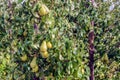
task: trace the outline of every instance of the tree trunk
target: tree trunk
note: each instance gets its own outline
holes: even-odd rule
[[[94,43],[93,45],[94,41],[94,37],[95,37],[93,28],[92,29],[92,31],[91,29],[88,35],[89,45],[89,61],[90,75],[90,80],[94,80],[94,53],[95,49],[94,48]],[[94,26],[94,22],[92,22],[92,26],[91,27],[95,27]]]

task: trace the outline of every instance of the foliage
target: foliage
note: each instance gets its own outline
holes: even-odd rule
[[[18,2],[14,2],[10,3],[5,0],[3,3],[5,5],[0,5],[0,62],[0,79],[7,79],[24,80],[43,79],[49,80],[50,79],[55,79],[59,80],[63,79],[70,80],[72,79],[85,80],[89,78],[90,73],[88,65],[89,60],[88,47],[88,34],[90,30],[91,20],[95,22],[94,28],[95,34],[95,39],[94,43],[96,51],[95,54],[95,79],[98,80],[100,79],[103,80],[105,79],[112,80],[120,79],[120,42],[120,24],[119,22],[120,18],[120,14],[119,7],[116,7],[113,11],[108,11],[110,3],[106,2],[99,1],[98,7],[94,8],[92,4],[87,1],[83,0],[29,0],[21,4],[21,0]],[[45,8],[43,15],[40,15],[41,9],[43,3],[50,11]],[[50,48],[47,46],[47,42],[50,42],[52,46]],[[48,11],[47,13],[44,12]],[[38,71],[37,69],[38,66]]]

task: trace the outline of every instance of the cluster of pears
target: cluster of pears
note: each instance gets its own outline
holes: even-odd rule
[[[32,60],[30,64],[31,69],[32,67],[32,72],[38,72],[39,68],[36,62],[37,57],[35,56]]]
[[[49,42],[43,41],[40,47],[40,53],[43,59],[44,58],[48,58],[49,55],[47,49],[48,47],[49,49],[52,48],[52,44]]]

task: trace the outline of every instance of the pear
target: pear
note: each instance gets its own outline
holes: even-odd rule
[[[49,42],[47,42],[47,46],[48,48],[52,48],[52,44]]]
[[[49,56],[48,52],[46,50],[45,52],[41,52],[42,59],[43,58],[48,58]]]
[[[47,48],[46,41],[43,41],[40,47],[40,51],[43,52],[47,51]]]
[[[107,54],[105,54],[104,57],[104,61],[107,63],[109,63],[109,59]]]
[[[20,58],[22,61],[26,61],[27,59],[27,55],[26,54],[20,57]]]
[[[48,14],[49,12],[49,10],[47,6],[43,4],[42,4],[40,9],[38,13],[39,13],[40,16],[43,16]]]
[[[27,31],[24,31],[23,34],[24,37],[28,36],[27,35]]]
[[[103,62],[108,64],[109,63],[109,59],[107,54],[106,52],[102,58],[102,60]]]
[[[32,67],[32,72],[37,72],[39,69],[37,64],[33,69]]]
[[[37,65],[36,62],[37,57],[34,57],[30,64],[30,67],[33,68]]]

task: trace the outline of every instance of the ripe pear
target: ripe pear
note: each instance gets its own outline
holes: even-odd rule
[[[39,69],[37,64],[33,69],[32,67],[32,72],[37,72]]]
[[[43,41],[40,47],[40,51],[43,52],[47,51],[47,46],[46,41]]]
[[[37,65],[36,62],[37,57],[34,57],[30,64],[30,67],[33,68]]]
[[[49,10],[47,6],[43,4],[42,4],[40,9],[38,13],[39,13],[40,16],[43,16],[48,14],[49,12]]]
[[[26,61],[27,59],[27,55],[26,54],[20,57],[20,58],[22,61]]]
[[[49,42],[47,42],[47,46],[48,48],[52,48],[52,44]]]
[[[41,52],[42,59],[43,58],[48,58],[49,56],[48,52],[46,50],[45,52]]]

